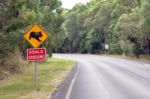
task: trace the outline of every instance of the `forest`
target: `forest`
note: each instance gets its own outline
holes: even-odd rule
[[[139,58],[140,55],[150,55],[150,16],[150,0],[92,0],[85,5],[80,3],[75,5],[72,9],[66,9],[62,8],[62,4],[60,0],[0,0],[0,74],[4,70],[17,71],[16,68],[21,59],[26,60],[26,49],[32,47],[28,42],[24,40],[23,36],[26,32],[29,27],[34,23],[41,25],[47,32],[49,36],[45,43],[40,46],[47,48],[47,53],[50,55],[55,52],[60,53],[82,53],[101,54],[105,53],[105,44],[109,45],[109,54],[120,54],[135,56]]]
[[[65,13],[66,14],[64,26],[66,31],[67,35],[61,48],[60,47],[60,51],[64,52],[77,53],[104,53],[105,49],[105,44],[109,44],[109,53],[114,54],[121,54],[123,53],[127,55],[135,55],[138,57],[142,54],[149,54],[150,52],[150,17],[149,19],[150,13],[149,9],[150,7],[150,0],[92,0],[92,1],[86,4],[87,5],[78,4],[75,6],[70,10]]]

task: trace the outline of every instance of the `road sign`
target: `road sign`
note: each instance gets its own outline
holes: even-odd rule
[[[37,24],[33,24],[33,26],[25,33],[24,38],[35,48],[39,47],[47,38],[48,36],[46,32],[38,25]]]
[[[108,50],[109,49],[109,45],[107,44],[105,44],[105,50]]]
[[[44,48],[29,48],[31,49],[27,49],[27,60],[32,61],[39,61],[46,60],[46,49]]]

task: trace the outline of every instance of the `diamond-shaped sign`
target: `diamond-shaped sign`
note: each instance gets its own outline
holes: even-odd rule
[[[33,24],[31,28],[24,34],[24,38],[35,48],[39,47],[43,42],[47,39],[48,35],[39,25],[35,24]]]

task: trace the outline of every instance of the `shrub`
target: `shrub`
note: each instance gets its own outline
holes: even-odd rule
[[[24,63],[22,59],[20,53],[19,55],[19,51],[17,47],[16,50],[13,52],[7,52],[5,57],[2,59],[0,59],[1,60],[0,67],[0,74],[2,74],[13,73],[13,74],[21,72],[21,67]]]

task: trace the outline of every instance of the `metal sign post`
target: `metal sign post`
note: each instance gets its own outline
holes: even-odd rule
[[[35,89],[37,92],[37,75],[38,77],[37,70],[37,62],[35,60]]]
[[[105,54],[108,54],[109,52],[109,45],[107,44],[105,44]]]

